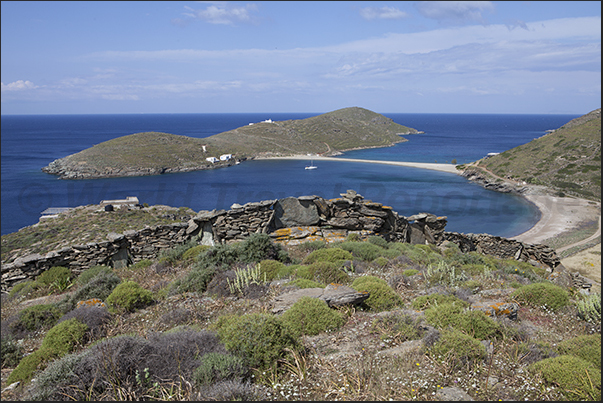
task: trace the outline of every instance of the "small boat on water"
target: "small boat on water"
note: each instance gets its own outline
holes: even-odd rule
[[[313,160],[311,160],[311,164],[310,166],[306,166],[305,168],[306,170],[310,170],[317,169],[318,167],[313,165]]]

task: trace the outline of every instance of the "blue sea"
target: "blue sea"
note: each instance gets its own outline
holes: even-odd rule
[[[368,199],[390,206],[401,215],[408,216],[421,212],[426,212],[449,218],[446,230],[464,233],[485,233],[506,237],[517,235],[531,228],[539,218],[539,212],[533,205],[520,196],[489,191],[457,175],[422,169],[377,164],[325,161],[316,162],[317,170],[304,170],[307,161],[285,160],[269,160],[247,161],[231,167],[212,170],[154,176],[85,180],[60,180],[55,176],[41,172],[41,168],[55,160],[117,137],[145,131],[156,131],[201,138],[267,119],[277,120],[300,119],[315,116],[320,113],[227,113],[223,114],[126,114],[104,115],[2,115],[1,120],[1,234],[8,234],[38,222],[41,212],[49,207],[71,207],[98,203],[104,199],[118,199],[136,195],[141,203],[186,206],[194,210],[229,209],[232,204],[305,195],[317,195],[327,198],[337,197],[351,188]],[[391,147],[347,152],[340,157],[417,162],[465,163],[477,160],[492,152],[501,152],[528,142],[545,134],[547,130],[558,128],[580,115],[438,114],[383,113],[398,123],[425,132],[421,134],[403,136],[409,140]]]

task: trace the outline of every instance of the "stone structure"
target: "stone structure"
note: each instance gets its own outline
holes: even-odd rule
[[[544,245],[532,245],[486,234],[463,234],[445,232],[446,218],[427,213],[421,213],[408,217],[401,216],[387,206],[367,200],[351,189],[338,198],[326,200],[318,196],[304,196],[233,205],[230,210],[201,211],[192,219],[187,222],[149,227],[136,231],[126,231],[122,234],[109,233],[106,241],[66,247],[56,251],[50,251],[44,255],[36,254],[21,257],[10,263],[2,264],[1,290],[6,293],[16,283],[36,276],[54,266],[66,266],[76,274],[95,265],[106,265],[120,267],[146,259],[156,259],[161,251],[194,239],[200,244],[211,245],[240,241],[254,233],[265,233],[270,235],[275,242],[291,245],[313,240],[332,242],[345,240],[349,234],[356,233],[362,240],[371,235],[381,236],[388,241],[441,245],[446,242],[454,242],[463,252],[474,251],[499,257],[516,259],[546,268],[551,272],[561,263],[554,250]]]

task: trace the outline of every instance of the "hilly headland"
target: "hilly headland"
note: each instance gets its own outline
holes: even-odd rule
[[[269,120],[241,127],[205,138],[195,138],[167,133],[153,132],[136,133],[103,142],[80,152],[55,160],[41,170],[47,173],[58,175],[62,179],[88,179],[106,177],[140,176],[218,168],[232,165],[250,159],[304,154],[335,155],[348,150],[390,146],[407,140],[400,135],[420,133],[415,129],[403,126],[380,114],[358,107],[349,107],[301,120],[273,121]]]

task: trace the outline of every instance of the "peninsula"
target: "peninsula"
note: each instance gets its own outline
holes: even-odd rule
[[[101,143],[80,152],[55,160],[41,170],[47,173],[57,175],[62,179],[88,179],[108,177],[140,176],[218,168],[227,166],[250,159],[312,154],[326,156],[336,155],[348,150],[391,146],[397,143],[407,141],[402,135],[421,133],[415,129],[403,126],[380,114],[358,107],[349,107],[305,119],[280,121],[266,120],[204,138],[195,138],[167,133],[147,132],[124,136]]]

